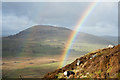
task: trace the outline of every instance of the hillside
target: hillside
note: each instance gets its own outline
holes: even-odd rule
[[[114,46],[113,48],[107,48],[99,49],[95,51],[93,51],[81,57],[76,59],[75,61],[70,64],[66,65],[65,67],[58,69],[52,72],[50,72],[43,77],[45,78],[66,78],[63,73],[66,71],[72,71],[76,74],[69,77],[72,78],[120,78],[120,63],[119,61],[120,57],[119,53],[120,55],[120,45],[116,45],[118,46]],[[81,62],[82,63],[78,66],[76,66],[76,64],[79,59]],[[97,55],[91,59],[89,58],[93,55]]]
[[[103,39],[110,40],[116,44],[117,46],[118,42],[118,37],[116,36],[99,36],[103,38]]]
[[[60,27],[49,26],[43,25],[38,25],[31,27],[18,33],[17,34],[6,37],[3,37],[2,42],[3,43],[2,45],[3,57],[14,56],[37,56],[52,55],[50,56],[57,54],[55,55],[60,55],[64,48],[66,42],[69,36],[72,31],[72,30],[66,28]],[[73,46],[72,53],[76,53],[77,54],[82,53],[79,55],[81,55],[87,52],[91,51],[95,49],[102,48],[108,45],[109,44],[114,44],[113,42],[106,40],[100,37],[84,33],[80,32],[77,37],[76,41]]]

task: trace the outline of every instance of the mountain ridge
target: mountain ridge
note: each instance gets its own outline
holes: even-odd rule
[[[72,31],[72,30],[67,28],[61,27],[50,26],[42,25],[36,25],[34,26],[33,26],[18,33],[17,34],[6,37],[2,37],[4,38],[17,39],[17,38],[20,39],[24,39],[34,37],[35,39],[39,39],[39,40],[43,38],[44,40],[44,38],[47,39],[52,39],[48,37],[50,37],[55,38],[53,37],[57,38],[62,37],[65,39],[63,40],[67,40]],[[84,41],[82,42],[87,41],[91,41],[93,43],[97,43],[95,42],[100,43],[106,44],[105,43],[109,44],[113,44],[113,42],[111,41],[109,41],[101,37],[86,33],[82,32],[79,32],[77,37],[76,40],[76,41]],[[46,37],[48,38],[45,38]],[[78,37],[78,40],[77,39]],[[82,39],[84,40],[81,40]],[[96,40],[97,39],[99,40]]]

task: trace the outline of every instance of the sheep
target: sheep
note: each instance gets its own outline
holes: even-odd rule
[[[108,48],[113,48],[115,46],[113,45],[108,45]]]
[[[92,57],[89,58],[92,59]]]
[[[91,56],[94,57],[92,58],[96,57],[96,54]]]
[[[68,79],[70,75],[74,75],[76,74],[72,71],[65,71],[64,73],[65,77],[66,75]]]
[[[90,59],[94,58],[95,56],[96,58],[96,54],[95,54],[91,56]]]
[[[81,62],[82,61],[78,60],[76,65],[79,66]]]

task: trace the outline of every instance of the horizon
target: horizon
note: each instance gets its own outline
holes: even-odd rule
[[[59,26],[51,25],[35,25],[28,28],[31,28],[37,26],[46,26],[44,27],[49,26],[54,27],[65,28],[73,31],[73,30],[66,27]],[[119,37],[117,36],[105,35],[98,35],[92,34],[85,32],[78,32],[80,33],[84,33],[96,36],[102,37],[106,36],[111,37]],[[20,31],[17,33],[9,35],[2,35],[2,37],[14,36],[14,35],[18,34],[24,30]],[[27,28],[23,30],[29,29]]]

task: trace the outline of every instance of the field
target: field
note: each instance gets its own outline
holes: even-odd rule
[[[47,55],[49,54],[42,56],[39,55],[38,57],[36,56],[30,57],[32,56],[26,57],[4,57],[3,60],[2,67],[3,73],[3,77],[15,78],[19,78],[21,76],[24,78],[39,78],[43,77],[46,73],[53,71],[57,69],[61,61],[61,55]],[[72,47],[71,52],[67,61],[66,60],[66,64],[70,63],[76,59],[77,58],[85,54],[90,51],[101,48],[105,47],[107,45],[88,44],[82,43],[80,44],[76,43],[78,44],[74,44],[73,49]],[[81,49],[79,48],[80,46],[76,46],[78,45],[82,45],[81,46]]]
[[[16,78],[20,77],[20,75],[24,78],[40,78],[44,76],[44,74],[49,73],[47,72],[53,71],[58,68],[58,66],[60,63],[60,58],[59,56],[55,56],[53,57],[35,57],[37,58],[33,57],[28,57],[14,58],[10,59],[12,58],[9,59],[5,58],[3,60],[2,66],[3,64],[2,69],[3,67],[3,77]],[[70,60],[71,61],[74,59],[69,59],[68,61],[70,64]]]

